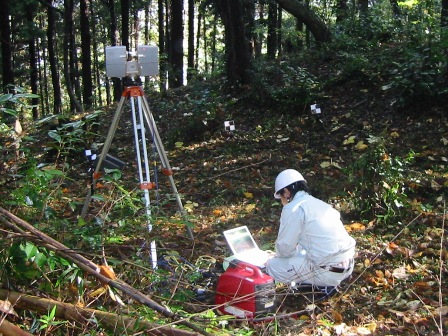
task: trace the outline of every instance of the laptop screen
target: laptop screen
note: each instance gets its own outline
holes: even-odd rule
[[[258,249],[258,247],[251,234],[246,226],[240,226],[242,227],[235,228],[230,230],[224,231],[224,235],[233,253],[235,254],[247,251],[249,250]]]

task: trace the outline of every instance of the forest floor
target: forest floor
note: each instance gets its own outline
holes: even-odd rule
[[[336,295],[315,302],[309,294],[295,293],[282,286],[278,288],[277,304],[280,318],[273,322],[253,324],[238,322],[231,323],[231,333],[243,335],[251,330],[257,334],[302,335],[441,335],[448,327],[447,277],[446,260],[448,255],[445,223],[448,180],[447,165],[448,122],[446,111],[436,107],[429,111],[408,114],[393,107],[392,98],[354,81],[329,88],[320,104],[322,114],[317,117],[307,110],[283,114],[236,103],[229,107],[215,106],[218,112],[203,133],[194,135],[195,127],[174,140],[168,138],[176,127],[184,127],[192,112],[181,108],[191,93],[186,88],[171,92],[164,98],[149,99],[163,141],[172,144],[167,152],[176,183],[192,226],[193,241],[186,239],[186,227],[175,220],[170,224],[165,220],[156,223],[152,233],[156,239],[162,255],[174,255],[193,264],[205,258],[216,259],[218,265],[230,253],[222,235],[223,230],[247,224],[261,248],[272,250],[282,206],[273,199],[273,184],[276,176],[282,169],[295,168],[302,172],[310,185],[312,194],[331,203],[340,210],[347,229],[357,241],[356,267],[350,281],[342,286]],[[368,152],[375,152],[375,137],[384,139],[380,161],[396,160],[396,166],[384,172],[385,183],[391,179],[400,184],[397,200],[406,193],[407,204],[392,220],[376,216],[381,208],[364,213],[354,212],[350,197],[352,191],[363,187],[351,178],[361,171],[382,163],[359,160]],[[130,162],[134,161],[132,132],[119,132],[116,151],[121,159]],[[202,311],[213,306],[213,292],[216,282],[208,283],[209,297],[192,303],[193,310]],[[166,201],[160,208],[165,215],[176,208]],[[224,121],[234,120],[235,131],[225,131]],[[416,157],[410,164],[401,166],[402,162],[412,152]],[[161,176],[162,194],[171,190]],[[367,198],[379,190],[364,191]],[[137,173],[131,169],[123,173],[132,175]]]
[[[281,204],[273,198],[273,186],[276,175],[285,168],[294,168],[302,172],[315,196],[331,203],[340,210],[346,228],[357,241],[357,253],[355,270],[351,278],[331,297],[315,301],[307,294],[293,292],[279,285],[277,299],[278,319],[254,324],[229,319],[228,334],[248,335],[252,332],[261,335],[440,335],[448,329],[447,244],[446,221],[448,120],[446,108],[435,107],[418,113],[408,113],[395,109],[392,98],[380,90],[364,86],[358,81],[347,81],[324,89],[320,116],[313,115],[307,106],[300,111],[280,112],[273,109],[254,108],[243,99],[246,87],[232,95],[223,90],[217,104],[210,96],[207,108],[213,108],[213,119],[196,119],[200,125],[191,122],[192,112],[186,103],[195,94],[188,88],[172,90],[164,97],[148,97],[163,143],[167,144],[167,156],[174,173],[174,178],[190,223],[193,240],[188,238],[185,220],[176,215],[176,203],[167,196],[172,192],[166,178],[158,170],[160,196],[153,204],[153,228],[148,237],[141,209],[133,212],[112,209],[125,201],[116,187],[101,186],[98,192],[121,195],[105,205],[100,201],[93,201],[86,220],[93,220],[97,217],[107,218],[108,234],[118,234],[124,220],[135,225],[123,241],[105,244],[105,254],[120,263],[130,261],[125,268],[117,267],[117,275],[141,290],[147,290],[155,300],[168,300],[155,288],[148,274],[137,280],[129,269],[138,257],[142,244],[154,238],[159,253],[172,268],[175,261],[183,272],[176,282],[162,282],[170,292],[168,305],[175,303],[175,293],[184,287],[195,293],[198,288],[207,290],[208,296],[178,300],[179,305],[195,314],[213,308],[214,291],[222,260],[230,254],[222,234],[224,230],[246,224],[262,249],[273,249],[281,210]],[[123,117],[109,153],[128,163],[122,172],[124,181],[132,187],[137,178],[132,127],[127,117]],[[384,186],[389,181],[400,183],[395,199],[401,202],[405,193],[406,205],[389,219],[379,217],[381,204],[373,205],[371,211],[360,213],[354,210],[351,195],[373,199],[378,190],[390,190],[396,186]],[[88,182],[86,159],[79,155],[70,159],[72,182],[68,185],[67,198],[83,202],[85,184],[78,181]],[[362,172],[388,161],[396,163],[380,173],[379,186],[363,182],[373,190],[362,190]],[[207,260],[217,261],[207,265],[216,278],[185,278],[191,266]],[[100,122],[101,135],[106,135],[113,112],[112,108]],[[381,156],[373,159],[383,162],[361,160],[368,153],[376,153],[375,146],[381,146]],[[332,76],[331,71],[323,66],[311,70],[318,76]],[[224,130],[224,121],[234,120],[235,131]],[[412,151],[415,159],[407,165],[402,164]],[[67,217],[76,221],[77,213],[70,213],[67,206]]]

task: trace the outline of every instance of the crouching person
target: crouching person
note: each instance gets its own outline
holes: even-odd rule
[[[349,277],[353,273],[355,248],[356,242],[346,231],[341,221],[339,212],[330,205],[308,194],[308,186],[306,181],[298,171],[291,169],[287,169],[278,175],[275,182],[275,198],[280,199],[283,207],[280,219],[280,225],[275,245],[275,255],[266,263],[266,272],[277,282],[289,284],[294,283],[298,285],[304,284],[316,286],[337,287],[341,282]]]

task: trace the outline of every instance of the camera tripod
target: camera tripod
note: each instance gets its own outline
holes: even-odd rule
[[[174,181],[172,171],[152,114],[150,111],[148,102],[141,87],[141,84],[126,77],[125,87],[118,105],[95,169],[92,176],[91,187],[88,189],[88,193],[82,210],[81,217],[84,218],[87,212],[89,204],[93,195],[95,186],[97,181],[101,176],[100,172],[106,159],[125,104],[126,99],[130,101],[134,134],[134,138],[137,160],[140,188],[143,191],[146,213],[148,220],[148,231],[152,231],[152,225],[150,219],[151,213],[150,190],[158,188],[156,183],[151,181],[150,176],[150,164],[147,151],[145,122],[149,129],[160,159],[162,167],[162,174],[168,177],[172,191],[175,196],[177,205],[182,216],[185,216],[185,211]],[[154,269],[155,267],[156,257],[155,242],[151,242],[151,253]],[[189,227],[186,227],[189,238],[193,239],[192,233]]]

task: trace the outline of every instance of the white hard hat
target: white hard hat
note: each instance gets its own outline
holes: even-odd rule
[[[306,181],[302,175],[302,174],[297,171],[293,169],[287,169],[283,171],[277,176],[277,177],[275,181],[275,190],[274,197],[279,200],[280,196],[278,193],[280,191],[284,188],[295,182],[302,181]]]

